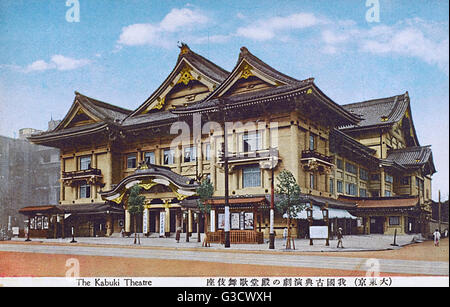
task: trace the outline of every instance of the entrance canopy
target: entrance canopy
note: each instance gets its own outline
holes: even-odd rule
[[[342,219],[346,219],[344,218],[352,219],[356,219],[356,217],[350,214],[347,210],[343,209],[332,208],[328,208],[328,213],[329,219],[335,219],[333,218]],[[313,220],[323,220],[323,215],[320,207],[315,205],[313,205]],[[299,219],[307,219],[307,214],[306,209],[304,209],[295,216],[292,218]],[[287,218],[287,214],[284,214],[283,218]]]
[[[175,173],[168,167],[147,163],[149,164],[144,163],[138,167],[138,168],[133,174],[122,179],[112,190],[99,193],[103,199],[118,204],[124,203],[124,198],[131,187],[135,185],[138,185],[145,190],[149,191],[154,187],[158,185],[163,186],[165,190],[171,191],[173,197],[180,201],[192,196],[196,196],[196,189],[199,185],[194,179]]]

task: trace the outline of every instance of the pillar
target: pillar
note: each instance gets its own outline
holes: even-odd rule
[[[299,178],[299,162],[300,158],[298,142],[298,138],[299,130],[297,125],[295,116],[291,116],[290,136],[291,152],[291,158],[290,156],[291,161],[290,165],[291,165],[290,169],[291,171],[298,183],[300,183]]]
[[[380,197],[384,197],[385,195],[385,173],[384,168],[381,168],[380,177]]]
[[[130,233],[131,231],[131,216],[128,210],[125,210],[125,231],[126,233]]]
[[[216,230],[216,217],[215,210],[210,210],[210,230],[211,232],[215,232]]]
[[[192,215],[192,211],[190,208],[188,211],[188,230],[189,234],[191,234],[193,229],[192,220],[193,219]]]
[[[171,208],[167,207],[165,209],[165,235],[166,237],[170,237],[170,209]]]

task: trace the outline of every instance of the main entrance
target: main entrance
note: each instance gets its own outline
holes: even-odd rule
[[[385,218],[383,217],[370,217],[370,234],[383,234],[384,232],[384,224]]]

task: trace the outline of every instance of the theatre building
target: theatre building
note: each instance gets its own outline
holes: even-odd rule
[[[341,226],[347,234],[378,233],[399,233],[426,232],[431,210],[431,177],[435,170],[430,146],[420,146],[414,127],[408,92],[391,97],[343,105],[337,104],[316,86],[313,78],[299,80],[283,74],[242,47],[235,66],[230,73],[193,51],[183,43],[177,61],[165,80],[136,110],[129,110],[109,104],[76,92],[71,108],[59,125],[52,130],[30,136],[29,140],[36,144],[59,148],[61,153],[60,203],[44,207],[32,206],[20,209],[30,220],[45,219],[49,237],[69,236],[73,227],[77,236],[109,236],[123,231],[128,235],[135,231],[150,236],[173,237],[177,227],[188,233],[200,231],[208,234],[212,242],[221,242],[225,220],[225,167],[223,151],[226,137],[228,157],[228,186],[231,226],[231,243],[263,243],[269,232],[269,215],[272,174],[276,177],[282,170],[289,170],[298,181],[305,203],[314,210],[311,221],[301,214],[292,219],[293,236],[307,237],[309,222],[319,225],[324,223],[320,210],[326,207],[329,213],[330,229],[333,234]],[[210,211],[205,215],[199,214],[197,188],[203,178],[209,178],[215,192],[209,201]],[[130,187],[138,184],[145,199],[144,212],[135,218],[127,212]],[[286,223],[282,213],[276,211],[275,224],[276,236],[281,236]],[[36,231],[36,222],[31,222],[30,232]]]

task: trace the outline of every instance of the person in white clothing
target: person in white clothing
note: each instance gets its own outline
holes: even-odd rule
[[[439,231],[437,228],[433,234],[434,240],[434,246],[437,246],[438,248],[439,244],[440,236],[441,236]]]

